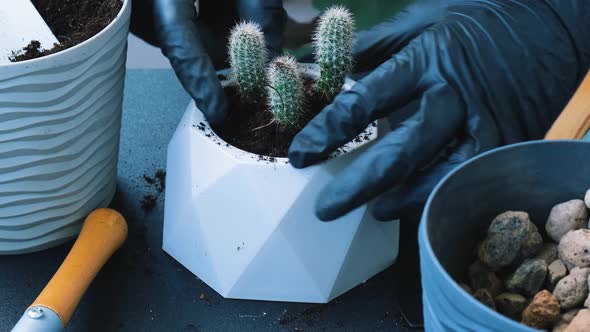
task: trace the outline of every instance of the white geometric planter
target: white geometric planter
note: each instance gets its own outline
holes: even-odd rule
[[[61,243],[75,236],[80,230],[83,219],[95,208],[107,206],[112,199],[116,186],[117,165],[123,93],[127,39],[131,6],[131,0],[124,0],[122,9],[117,18],[105,29],[90,39],[72,48],[40,58],[16,63],[0,64],[0,254],[12,254],[36,251]]]
[[[228,145],[211,130],[201,112],[191,103],[188,107],[169,145],[168,150],[163,249],[225,298],[325,303],[354,287],[391,265],[397,257],[399,222],[384,223],[374,220],[366,205],[358,208],[340,219],[329,223],[322,222],[314,215],[313,207],[320,190],[363,149],[367,142],[351,143],[344,147],[348,152],[321,164],[304,169],[294,169],[284,157],[271,161]],[[370,126],[365,133],[373,140],[377,135],[377,128]]]

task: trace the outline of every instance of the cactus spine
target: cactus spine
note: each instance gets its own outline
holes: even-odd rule
[[[354,20],[351,13],[344,7],[340,6],[334,6],[330,8],[320,17],[317,29],[313,37],[316,61],[320,67],[320,77],[314,88],[321,93],[327,98],[331,99],[340,91],[346,77],[352,69],[352,42],[354,31]]]
[[[296,128],[301,124],[304,93],[303,82],[298,69],[296,61],[293,57],[284,55],[276,58],[271,62],[268,71],[268,79],[270,87],[268,88],[269,102],[270,109],[273,115],[274,119],[279,125]]]
[[[266,76],[266,66],[268,57],[263,34],[259,25],[252,22],[241,22],[232,29],[229,40],[229,59],[232,72],[237,80],[240,93],[246,100],[253,101],[257,101],[266,97],[266,87],[267,83]]]

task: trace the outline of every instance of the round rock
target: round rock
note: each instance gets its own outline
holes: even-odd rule
[[[494,300],[497,310],[501,313],[513,319],[519,320],[522,313],[528,304],[528,300],[523,296],[519,294],[513,293],[503,293],[494,298]]]
[[[586,207],[590,209],[590,188],[586,193],[584,199],[584,200]]]
[[[560,306],[558,301],[549,291],[544,290],[535,295],[535,296],[531,302],[524,311],[522,315],[522,323],[531,327],[541,329],[547,328],[560,319]]]
[[[540,245],[536,243],[537,237],[534,233],[537,227],[531,222],[528,214],[524,212],[520,212],[508,211],[497,216],[492,222],[488,228],[486,238],[483,240],[478,249],[478,255],[479,259],[494,270],[507,266],[514,262],[517,258],[521,258],[534,252],[539,249]]]
[[[548,289],[553,290],[559,281],[567,275],[567,269],[565,265],[561,260],[557,259],[550,264],[547,269],[548,271],[547,279],[546,281]]]
[[[579,309],[573,309],[561,314],[560,319],[554,326],[552,332],[564,332],[578,312],[581,310]]]
[[[588,332],[590,329],[590,310],[586,309],[581,309],[575,316],[569,325],[563,332]]]
[[[478,289],[473,295],[473,297],[477,299],[478,301],[491,308],[495,310],[496,310],[494,300],[490,292],[486,289]]]
[[[549,243],[543,243],[540,249],[535,256],[535,258],[539,258],[544,259],[547,265],[551,264],[554,261],[558,259],[558,247],[556,243],[551,242]]]
[[[524,261],[508,279],[506,283],[506,287],[509,291],[517,293],[523,293],[530,296],[537,294],[542,287],[547,274],[547,265],[543,259],[531,259]]]
[[[564,236],[559,243],[558,249],[559,257],[570,271],[573,267],[590,267],[590,230],[586,229],[578,229],[580,230],[570,231]]]
[[[554,241],[559,242],[563,236],[570,231],[585,228],[588,221],[588,209],[583,201],[579,199],[574,199],[554,206],[551,211],[545,226],[547,233]]]
[[[489,269],[486,265],[479,261],[477,261],[470,265],[468,270],[470,285],[472,290],[477,290],[483,288],[489,290],[493,297],[497,295],[502,292],[503,286],[502,281],[498,278],[494,272]]]
[[[573,268],[568,276],[565,277],[558,282],[553,292],[553,294],[558,300],[562,309],[571,309],[581,304],[585,300],[589,293],[588,284],[588,277],[590,274],[590,268]]]

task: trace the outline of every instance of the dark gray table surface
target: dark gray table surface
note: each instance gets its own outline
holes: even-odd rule
[[[234,300],[224,299],[162,250],[163,194],[158,197],[157,206],[149,213],[144,213],[139,204],[144,195],[157,191],[142,178],[144,174],[152,175],[159,169],[165,169],[167,144],[188,103],[189,99],[170,70],[130,70],[127,74],[118,176],[118,190],[112,205],[126,217],[129,227],[129,237],[121,250],[115,254],[99,274],[84,297],[66,330],[71,331],[374,331],[411,331],[399,311],[399,299],[403,298],[419,310],[419,293],[401,296],[413,288],[407,284],[419,282],[419,275],[415,268],[417,252],[415,241],[415,228],[407,223],[402,223],[402,238],[401,259],[392,267],[326,305]],[[58,247],[37,253],[14,256],[0,256],[0,331],[9,331],[51,277],[67,254],[72,241]]]

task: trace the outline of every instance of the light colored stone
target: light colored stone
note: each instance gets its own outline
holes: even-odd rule
[[[488,229],[486,237],[479,246],[478,251],[478,256],[481,261],[494,270],[510,265],[516,260],[525,256],[534,254],[540,248],[540,244],[536,242],[538,237],[534,233],[538,233],[535,225],[531,222],[528,214],[524,212],[519,212],[509,211],[499,215],[493,220]]]
[[[501,293],[503,288],[503,284],[501,280],[497,277],[495,273],[489,269],[486,265],[479,261],[477,261],[470,265],[468,273],[469,275],[470,285],[472,290],[477,290],[483,288],[489,290],[493,297]]]
[[[570,274],[559,281],[554,290],[553,294],[558,300],[562,309],[571,309],[581,304],[588,295],[589,291],[588,286],[588,277],[590,274],[590,268],[575,268],[571,270]]]
[[[559,257],[570,271],[574,267],[580,267],[582,268],[590,266],[590,230],[586,229],[581,229],[568,232],[560,241],[558,248]]]
[[[559,281],[567,275],[567,269],[565,265],[561,260],[557,259],[551,263],[548,267],[547,282],[547,287],[551,290],[553,290]]]
[[[575,316],[580,310],[581,309],[573,309],[561,314],[560,319],[554,326],[552,332],[564,332],[565,330],[569,325]]]
[[[586,332],[590,331],[590,310],[586,309],[583,309],[578,312],[564,332]]]
[[[549,291],[543,290],[536,295],[524,311],[522,315],[522,323],[529,326],[540,329],[544,329],[551,326],[560,319],[560,306],[558,301]]]
[[[494,298],[494,300],[497,310],[501,313],[513,319],[520,320],[522,313],[527,306],[529,301],[523,296],[519,294],[513,293],[503,293]]]
[[[558,259],[558,247],[556,243],[550,242],[546,242],[548,243],[543,243],[540,250],[539,250],[535,256],[535,258],[539,258],[544,259],[547,265],[551,264],[554,261]]]
[[[559,242],[563,236],[570,231],[580,229],[586,227],[588,220],[588,209],[583,201],[579,199],[574,199],[554,206],[551,211],[545,226],[547,233],[554,241]]]
[[[586,207],[590,209],[590,188],[586,193],[584,199],[584,200]]]
[[[494,300],[490,292],[486,289],[478,289],[473,295],[473,297],[477,299],[478,301],[491,308],[495,310],[496,310]]]
[[[541,289],[547,274],[547,265],[543,259],[532,259],[530,260],[525,260],[508,279],[506,283],[506,287],[509,291],[517,293],[523,293],[530,296],[533,296],[538,293]]]

